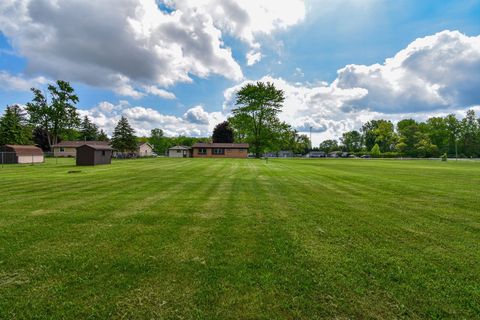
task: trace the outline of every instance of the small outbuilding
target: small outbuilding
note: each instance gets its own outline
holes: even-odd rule
[[[278,157],[281,158],[290,158],[294,157],[294,155],[293,151],[289,150],[282,150],[278,152]]]
[[[41,148],[31,145],[6,145],[0,148],[1,155],[0,156],[0,160],[2,164],[27,164],[40,163],[44,162],[44,154]]]
[[[179,145],[169,148],[168,155],[169,157],[176,158],[186,158],[191,157],[191,148],[187,146],[182,146]]]
[[[55,157],[76,157],[76,149],[80,146],[85,145],[83,144],[95,145],[108,146],[110,142],[104,141],[88,141],[80,140],[78,141],[63,141],[52,146],[53,152]]]
[[[306,156],[308,158],[322,158],[326,157],[326,156],[325,152],[321,151],[313,151],[309,152]]]
[[[142,142],[137,144],[137,148],[136,153],[138,157],[149,157],[153,156],[153,147],[150,143],[146,142]]]
[[[107,145],[95,145],[85,144],[76,148],[76,166],[91,166],[105,164],[111,164],[112,153],[113,149]]]

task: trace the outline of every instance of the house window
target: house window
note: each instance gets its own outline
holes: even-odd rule
[[[105,156],[106,154],[105,150],[102,151],[102,156]]]
[[[223,155],[225,153],[225,149],[221,148],[214,148],[213,150],[213,154],[218,155]]]
[[[202,155],[206,155],[207,153],[207,149],[205,148],[199,148],[198,150],[198,154]]]
[[[177,153],[181,153],[181,150],[177,150]]]
[[[60,152],[64,152],[65,151],[63,147],[60,147]]]

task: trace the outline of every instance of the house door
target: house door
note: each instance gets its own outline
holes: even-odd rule
[[[186,156],[186,152],[184,149],[183,154],[183,158],[184,158],[188,157]]]

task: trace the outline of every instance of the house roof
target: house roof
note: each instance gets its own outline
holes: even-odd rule
[[[139,142],[138,144],[137,142],[137,147],[139,147],[146,144],[147,145],[151,147],[152,149],[153,146],[148,142]]]
[[[177,145],[178,146],[174,146],[170,148],[168,149],[170,150],[190,150],[191,148],[187,146],[183,146]]]
[[[107,151],[109,150],[113,150],[109,145],[105,145],[93,144],[85,143],[82,145],[77,147],[85,147],[83,146],[89,147],[95,150],[103,150]]]
[[[224,148],[229,149],[227,148],[238,149],[245,149],[249,148],[249,144],[247,143],[196,143],[191,147],[194,148]]]
[[[92,145],[104,145],[108,146],[109,144],[109,142],[105,141],[86,141],[80,140],[82,141],[63,141],[54,145],[51,146],[54,147],[70,147],[75,148],[85,144]]]
[[[43,155],[43,151],[40,148],[33,145],[6,145],[7,148],[12,150],[18,155],[31,155],[35,156],[39,155],[39,156]]]

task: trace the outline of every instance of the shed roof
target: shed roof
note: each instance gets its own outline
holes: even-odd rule
[[[85,144],[92,145],[109,145],[109,142],[105,141],[85,141],[81,140],[79,141],[63,141],[54,145],[51,146],[54,147],[70,147],[75,148]]]
[[[39,155],[39,156],[43,155],[43,151],[39,147],[32,145],[6,145],[7,148],[10,149],[18,155],[33,155],[35,156]]]
[[[114,150],[108,145],[103,145],[91,144],[87,143],[86,145],[85,143],[82,145],[77,147],[89,147],[95,150]]]
[[[169,150],[190,150],[191,148],[192,147],[178,145],[176,146],[172,146],[174,147],[169,148]]]
[[[245,149],[249,148],[249,144],[247,143],[196,143],[191,147],[194,148],[224,148],[241,149]]]

